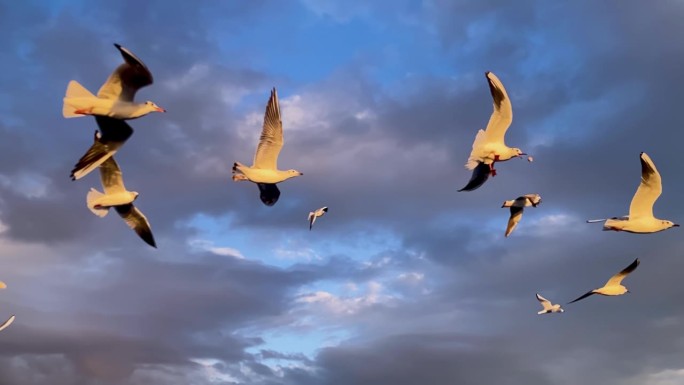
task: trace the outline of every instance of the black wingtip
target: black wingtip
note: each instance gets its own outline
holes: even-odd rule
[[[116,43],[114,43],[114,45],[117,49],[121,50],[122,48],[122,46],[120,44]]]

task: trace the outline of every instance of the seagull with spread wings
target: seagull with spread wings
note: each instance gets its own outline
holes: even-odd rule
[[[590,291],[568,303],[573,303],[583,299],[594,294],[598,294],[606,296],[616,296],[625,294],[630,291],[626,287],[621,284],[622,280],[626,278],[629,274],[635,270],[640,263],[639,259],[637,258],[627,267],[609,279],[604,286]]]
[[[538,301],[539,301],[543,308],[544,309],[540,311],[536,314],[542,315],[541,314],[564,312],[564,309],[559,305],[561,304],[553,304],[548,300],[542,296],[540,294],[536,293],[536,297]]]
[[[87,206],[96,216],[103,217],[108,214],[110,208],[114,208],[117,212],[130,228],[136,232],[141,239],[151,246],[156,248],[156,244],[148,220],[140,210],[132,204],[140,193],[126,190],[119,166],[112,156],[99,166],[102,186],[104,193],[92,188],[87,195]]]
[[[628,216],[618,217],[607,219],[588,220],[587,223],[601,222],[605,221],[603,228],[604,231],[624,231],[632,233],[653,233],[680,226],[671,221],[655,218],[653,214],[653,205],[662,193],[662,184],[661,177],[654,163],[645,152],[640,152],[641,172],[641,182],[631,202]]]
[[[277,202],[280,192],[276,184],[291,178],[303,175],[304,174],[294,169],[286,170],[277,170],[277,160],[283,145],[283,131],[277,92],[273,87],[265,112],[264,121],[262,131],[253,162],[251,167],[235,161],[232,170],[233,174],[232,181],[250,181],[258,185],[262,202],[268,206],[272,206]]]
[[[541,196],[538,194],[526,194],[515,199],[505,201],[501,207],[510,207],[510,215],[505,234],[507,238],[514,230],[521,219],[525,207],[530,206],[537,207],[541,202]]]
[[[476,170],[480,164],[484,163],[489,166],[492,177],[496,175],[496,171],[494,168],[494,163],[508,160],[515,157],[520,157],[525,154],[518,148],[514,148],[508,147],[505,143],[505,135],[512,121],[512,107],[504,86],[498,78],[491,72],[485,73],[493,100],[493,112],[485,130],[480,129],[477,134],[473,144],[471,153],[466,164],[466,168],[470,170]],[[472,191],[463,189],[459,191]]]
[[[317,218],[323,216],[328,210],[328,208],[329,207],[325,206],[309,213],[308,217],[309,225],[309,229],[311,230]]]
[[[143,103],[135,103],[133,99],[138,90],[153,83],[152,75],[143,62],[127,49],[118,44],[114,44],[121,54],[125,62],[116,68],[99,90],[97,96],[93,94],[75,80],[69,82],[63,102],[63,117],[70,118],[90,115],[105,116],[118,119],[134,119],[145,115],[151,112],[165,112],[165,110],[149,100]]]

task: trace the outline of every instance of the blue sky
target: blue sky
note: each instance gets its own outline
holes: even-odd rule
[[[653,209],[658,217],[682,222],[679,110],[684,52],[675,36],[682,36],[682,2],[671,0],[650,8],[637,1],[576,2],[439,0],[380,2],[321,0],[60,2],[0,2],[0,201],[0,279],[9,286],[0,292],[0,318],[16,313],[16,322],[0,334],[0,384],[32,385],[387,384],[671,385],[682,383],[683,286],[679,284],[681,237],[677,229],[644,236],[606,232],[584,220],[626,214],[639,179],[639,152],[648,152],[663,177],[663,193]],[[68,172],[92,142],[93,118],[64,119],[60,111],[67,82],[75,79],[94,93],[122,60],[113,43],[120,43],[141,58],[154,74],[154,84],[139,91],[135,100],[152,100],[168,111],[129,121],[136,132],[116,156],[128,188],[141,193],[135,203],[148,217],[159,248],[149,248],[114,214],[101,219],[88,212],[84,199],[90,187],[101,188],[96,172],[72,182]],[[497,165],[498,175],[474,192],[456,192],[471,178],[464,166],[477,130],[486,126],[493,106],[484,71],[497,73],[512,100],[514,119],[505,140],[534,156],[534,163],[514,159]],[[264,207],[253,184],[231,182],[232,162],[251,163],[261,128],[266,101],[273,86],[279,91],[285,141],[278,166],[300,170],[305,175],[279,184],[282,195],[274,207]],[[566,313],[537,317],[536,291],[561,304],[596,286],[637,257],[643,262],[626,282],[631,294],[615,298],[591,298],[566,307]],[[543,204],[529,209],[511,237],[503,236],[509,213],[500,203],[527,193],[541,193]],[[331,208],[309,232],[306,214],[322,206]]]

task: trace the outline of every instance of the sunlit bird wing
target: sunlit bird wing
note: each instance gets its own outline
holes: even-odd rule
[[[118,44],[114,44],[121,54],[125,62],[117,67],[104,84],[100,88],[97,95],[99,98],[125,101],[132,102],[137,91],[141,88],[153,83],[153,79],[150,72],[143,62],[127,49]]]
[[[635,270],[640,263],[639,259],[637,258],[627,267],[609,279],[604,286],[615,286],[620,285],[623,279],[628,275]]]
[[[111,156],[104,161],[100,166],[100,175],[103,188],[106,194],[110,194],[121,193],[126,191],[123,180],[121,170],[113,156]]]
[[[645,152],[640,153],[641,171],[641,182],[630,204],[629,215],[630,219],[642,217],[653,217],[653,206],[655,202],[662,193],[661,177],[651,159]]]
[[[485,131],[488,142],[504,142],[504,138],[507,130],[512,122],[512,107],[506,91],[502,83],[494,73],[490,72],[485,73],[487,78],[490,90],[493,100],[493,111]]]
[[[511,206],[510,209],[510,216],[508,221],[507,228],[505,233],[505,237],[508,237],[514,230],[521,219],[524,210],[523,207]]]
[[[552,306],[551,302],[539,294],[537,292],[536,297],[543,307],[544,310],[549,310],[553,307]]]
[[[13,323],[15,319],[15,315],[12,315],[5,321],[1,324],[0,325],[0,331],[2,331]]]
[[[277,93],[273,87],[265,112],[263,127],[258,146],[254,157],[253,166],[255,168],[277,170],[277,159],[283,145],[283,131],[278,98]]]

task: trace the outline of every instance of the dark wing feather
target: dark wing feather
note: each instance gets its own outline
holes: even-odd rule
[[[98,97],[108,99],[114,99],[132,102],[137,90],[153,83],[153,78],[150,71],[140,59],[127,49],[118,44],[114,44],[121,54],[125,62],[119,66],[110,76],[98,92]]]
[[[576,302],[594,294],[595,294],[593,290],[584,294],[578,298],[568,303],[569,304]]]
[[[137,233],[141,239],[145,241],[149,245],[156,248],[156,243],[152,234],[150,225],[147,219],[140,210],[136,208],[133,204],[126,204],[128,205],[115,206],[117,213],[123,218],[127,225]]]
[[[71,172],[71,177],[73,181],[81,178],[89,173],[100,165],[110,157],[114,155],[118,150],[132,134],[133,130],[125,121],[102,116],[96,116],[95,118],[100,130],[100,134],[95,134],[95,142],[79,160]]]
[[[480,187],[486,182],[490,175],[491,171],[490,166],[480,161],[477,166],[473,170],[471,178],[466,186],[459,190],[459,192],[464,191],[472,191]]]
[[[268,206],[272,206],[279,200],[280,192],[276,184],[257,183],[260,193],[260,198],[263,203]]]

